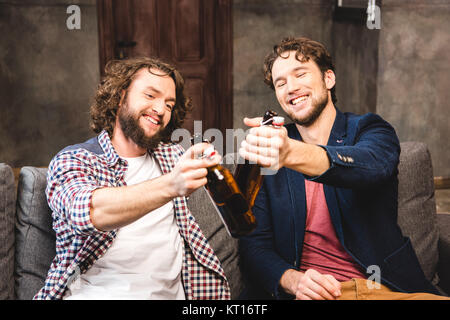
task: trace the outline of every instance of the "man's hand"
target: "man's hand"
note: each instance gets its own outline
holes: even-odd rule
[[[246,138],[242,143],[239,152],[240,156],[246,159],[273,170],[277,170],[284,167],[297,171],[312,177],[321,175],[330,168],[330,163],[325,150],[321,147],[317,145],[304,142],[289,138],[285,127],[276,128],[269,126],[259,126],[262,118],[245,118],[244,123],[251,128]]]
[[[211,159],[207,157],[199,159],[205,149],[212,146],[206,143],[200,143],[194,145],[187,150],[179,160],[172,171],[170,173],[170,184],[172,192],[171,193],[173,197],[184,196],[188,196],[197,189],[203,186],[207,183],[207,167],[213,166],[221,162],[221,155],[216,153]]]
[[[324,275],[313,269],[308,269],[305,273],[292,269],[288,269],[283,275],[280,281],[281,287],[288,293],[295,296],[295,300],[334,300],[341,295],[341,284],[331,275]]]
[[[243,158],[259,164],[264,167],[267,167],[273,170],[277,170],[284,166],[288,154],[290,149],[290,138],[288,137],[286,127],[275,128],[270,126],[260,126],[262,118],[258,117],[259,118],[244,118],[244,123],[248,126],[252,127],[249,131],[249,133],[246,138],[242,143],[239,153]]]
[[[154,179],[148,180],[138,184],[128,186],[103,188],[98,189],[93,192],[91,204],[90,217],[93,225],[98,229],[104,231],[110,231],[127,225],[137,220],[146,214],[162,206],[176,197],[183,196],[187,196],[198,188],[206,184],[207,167],[220,163],[221,157],[217,155],[211,158],[196,159],[197,155],[202,155],[204,150],[211,145],[204,143],[197,144],[188,149],[185,154],[181,157],[171,172]]]

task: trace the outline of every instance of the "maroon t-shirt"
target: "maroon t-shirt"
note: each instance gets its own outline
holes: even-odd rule
[[[305,184],[307,207],[306,229],[305,233],[300,271],[304,272],[308,269],[314,269],[323,274],[330,274],[335,277],[338,281],[346,281],[355,278],[366,278],[360,267],[344,249],[338,239],[331,221],[323,189],[323,184],[305,180]]]

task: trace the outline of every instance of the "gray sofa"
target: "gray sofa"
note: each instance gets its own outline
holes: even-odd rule
[[[46,182],[46,168],[22,167],[16,194],[12,169],[4,163],[0,165],[0,299],[31,299],[43,285],[48,269],[55,253],[55,235],[52,229],[51,212],[47,205],[44,191]],[[423,143],[407,142],[401,144],[402,149],[399,168],[399,209],[398,222],[405,235],[410,237],[426,276],[441,289],[443,294],[450,294],[450,214],[436,214],[432,165],[429,152]],[[222,263],[231,286],[233,298],[237,298],[244,286],[239,267],[237,240],[228,236],[220,220],[202,188],[190,196],[189,207]]]

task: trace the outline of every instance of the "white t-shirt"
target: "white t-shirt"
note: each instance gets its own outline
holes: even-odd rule
[[[183,253],[183,243],[175,220],[172,200],[161,207],[147,214],[133,223],[119,229],[115,240],[104,256],[97,260],[91,268],[70,285],[63,299],[185,299],[181,276]],[[124,177],[128,186],[161,176],[161,171],[158,164],[148,153],[147,154],[141,157],[133,158],[124,158],[128,163],[128,169]]]

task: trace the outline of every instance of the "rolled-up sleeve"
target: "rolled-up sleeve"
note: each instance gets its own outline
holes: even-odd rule
[[[57,215],[69,225],[75,234],[83,234],[88,235],[95,232],[102,232],[94,227],[90,218],[90,212],[92,195],[95,190],[104,187],[98,183],[94,173],[94,169],[88,164],[89,160],[80,153],[63,152],[59,154],[51,161],[47,175],[47,183],[46,194],[49,206],[52,210],[54,215]]]

